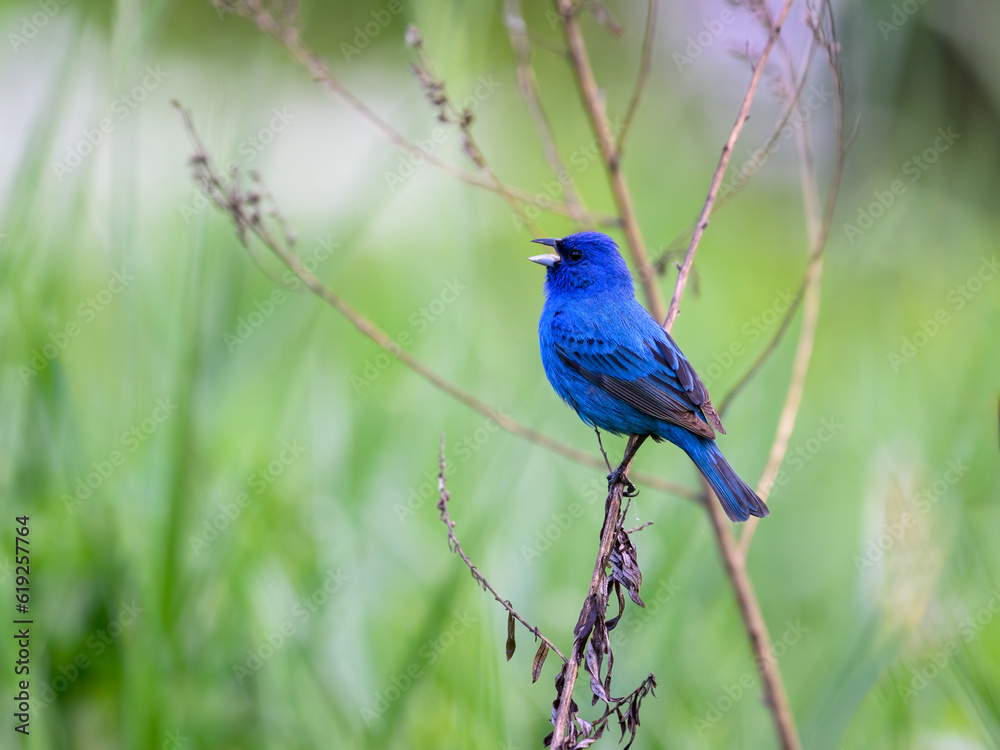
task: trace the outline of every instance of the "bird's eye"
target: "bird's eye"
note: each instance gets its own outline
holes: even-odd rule
[[[569,251],[567,256],[570,261],[579,261],[582,257],[582,252],[578,249],[573,249]]]

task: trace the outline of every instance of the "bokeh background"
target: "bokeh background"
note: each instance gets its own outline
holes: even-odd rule
[[[2,628],[3,748],[530,748],[547,733],[556,661],[531,685],[532,642],[522,629],[512,662],[504,661],[505,615],[448,550],[432,490],[440,431],[447,435],[453,513],[461,543],[501,592],[561,646],[567,647],[596,551],[604,476],[509,435],[412,375],[310,294],[279,289],[239,245],[226,218],[200,201],[187,165],[191,150],[172,98],[187,106],[215,158],[261,172],[320,277],[431,367],[511,417],[588,451],[594,436],[549,389],[536,347],[543,272],[525,261],[531,236],[502,201],[423,166],[408,170],[399,152],[252,25],[195,0],[0,2],[0,573],[5,613],[13,613],[15,515],[31,516],[31,737],[13,733],[14,625]],[[1000,6],[987,2],[885,2],[836,2],[852,143],[826,261],[815,353],[771,516],[759,527],[748,565],[772,635],[805,748],[984,748],[1000,746],[1000,544],[997,401],[1000,378],[1000,190]],[[636,536],[648,609],[629,608],[616,636],[615,687],[624,694],[653,671],[660,687],[644,706],[637,748],[762,748],[776,745],[748,643],[703,509],[647,488],[629,512],[654,525]],[[439,125],[407,69],[406,26],[415,22],[454,98],[475,97],[475,136],[502,178],[540,195],[552,179],[517,87],[501,2],[303,3],[305,38],[352,91],[412,139],[434,139],[435,153],[467,166],[456,131]],[[692,2],[662,5],[653,70],[624,161],[649,246],[665,248],[696,216],[749,73],[736,51],[760,49],[764,36],[744,9]],[[739,196],[713,215],[674,334],[718,399],[736,382],[773,334],[784,294],[795,291],[805,265],[806,236],[794,143],[786,140]],[[527,7],[540,85],[564,157],[591,208],[612,209],[604,172],[567,66],[541,43],[563,44],[547,3]],[[774,356],[728,413],[724,451],[752,485],[762,472],[785,393],[799,319]],[[616,0],[607,6],[626,31],[617,38],[586,16],[584,29],[612,117],[624,112],[634,79],[647,7]],[[732,162],[739,169],[772,129],[782,102],[766,80]],[[693,468],[670,445],[644,447],[638,467],[695,487]],[[832,165],[832,98],[808,113],[822,185]],[[798,1],[785,31],[795,51],[807,38]],[[690,44],[728,10],[733,18],[692,56]],[[544,236],[568,234],[572,223],[548,214],[537,219]],[[260,265],[280,280],[282,270],[257,246]],[[808,85],[830,85],[820,60]]]

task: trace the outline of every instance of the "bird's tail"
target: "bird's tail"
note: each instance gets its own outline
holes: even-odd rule
[[[704,476],[713,489],[730,520],[742,522],[747,520],[750,515],[762,518],[769,514],[768,508],[756,494],[736,473],[722,454],[714,440],[699,438],[697,443],[686,449],[689,456]]]

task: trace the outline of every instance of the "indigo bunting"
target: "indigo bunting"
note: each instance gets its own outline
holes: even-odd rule
[[[685,451],[711,486],[732,521],[768,516],[768,509],[751,488],[743,482],[723,456],[715,441],[715,430],[726,433],[711,402],[707,390],[672,338],[635,298],[632,277],[613,240],[600,232],[584,232],[557,239],[537,239],[532,241],[552,247],[557,253],[534,256],[528,259],[547,267],[545,285],[546,299],[538,330],[544,371],[557,394],[572,407],[586,424],[619,435],[651,436],[655,441],[667,440]]]

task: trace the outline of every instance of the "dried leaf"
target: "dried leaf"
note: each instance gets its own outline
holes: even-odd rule
[[[639,606],[645,607],[639,593],[642,577],[638,564],[636,549],[628,535],[623,528],[618,527],[609,559],[612,569],[612,578],[621,583],[633,601]]]
[[[605,702],[609,702],[610,698],[605,690],[603,685],[598,678],[591,674],[590,682],[591,690],[595,698],[594,702],[599,699]]]
[[[510,661],[515,652],[516,647],[515,636],[515,626],[516,622],[513,613],[508,613],[507,637],[506,646],[506,655],[507,661]]]
[[[584,606],[574,631],[574,639],[578,639],[582,641],[586,640],[589,636],[597,616],[599,606],[596,595],[591,595],[585,602]]]
[[[532,665],[532,683],[536,682],[539,677],[546,658],[548,653],[548,648],[546,644],[542,642],[535,654]]]
[[[618,614],[610,620],[606,620],[606,626],[609,631],[614,629],[616,627],[624,613],[625,601],[621,589],[621,585],[616,581],[614,584],[614,589],[617,597],[619,608]]]

